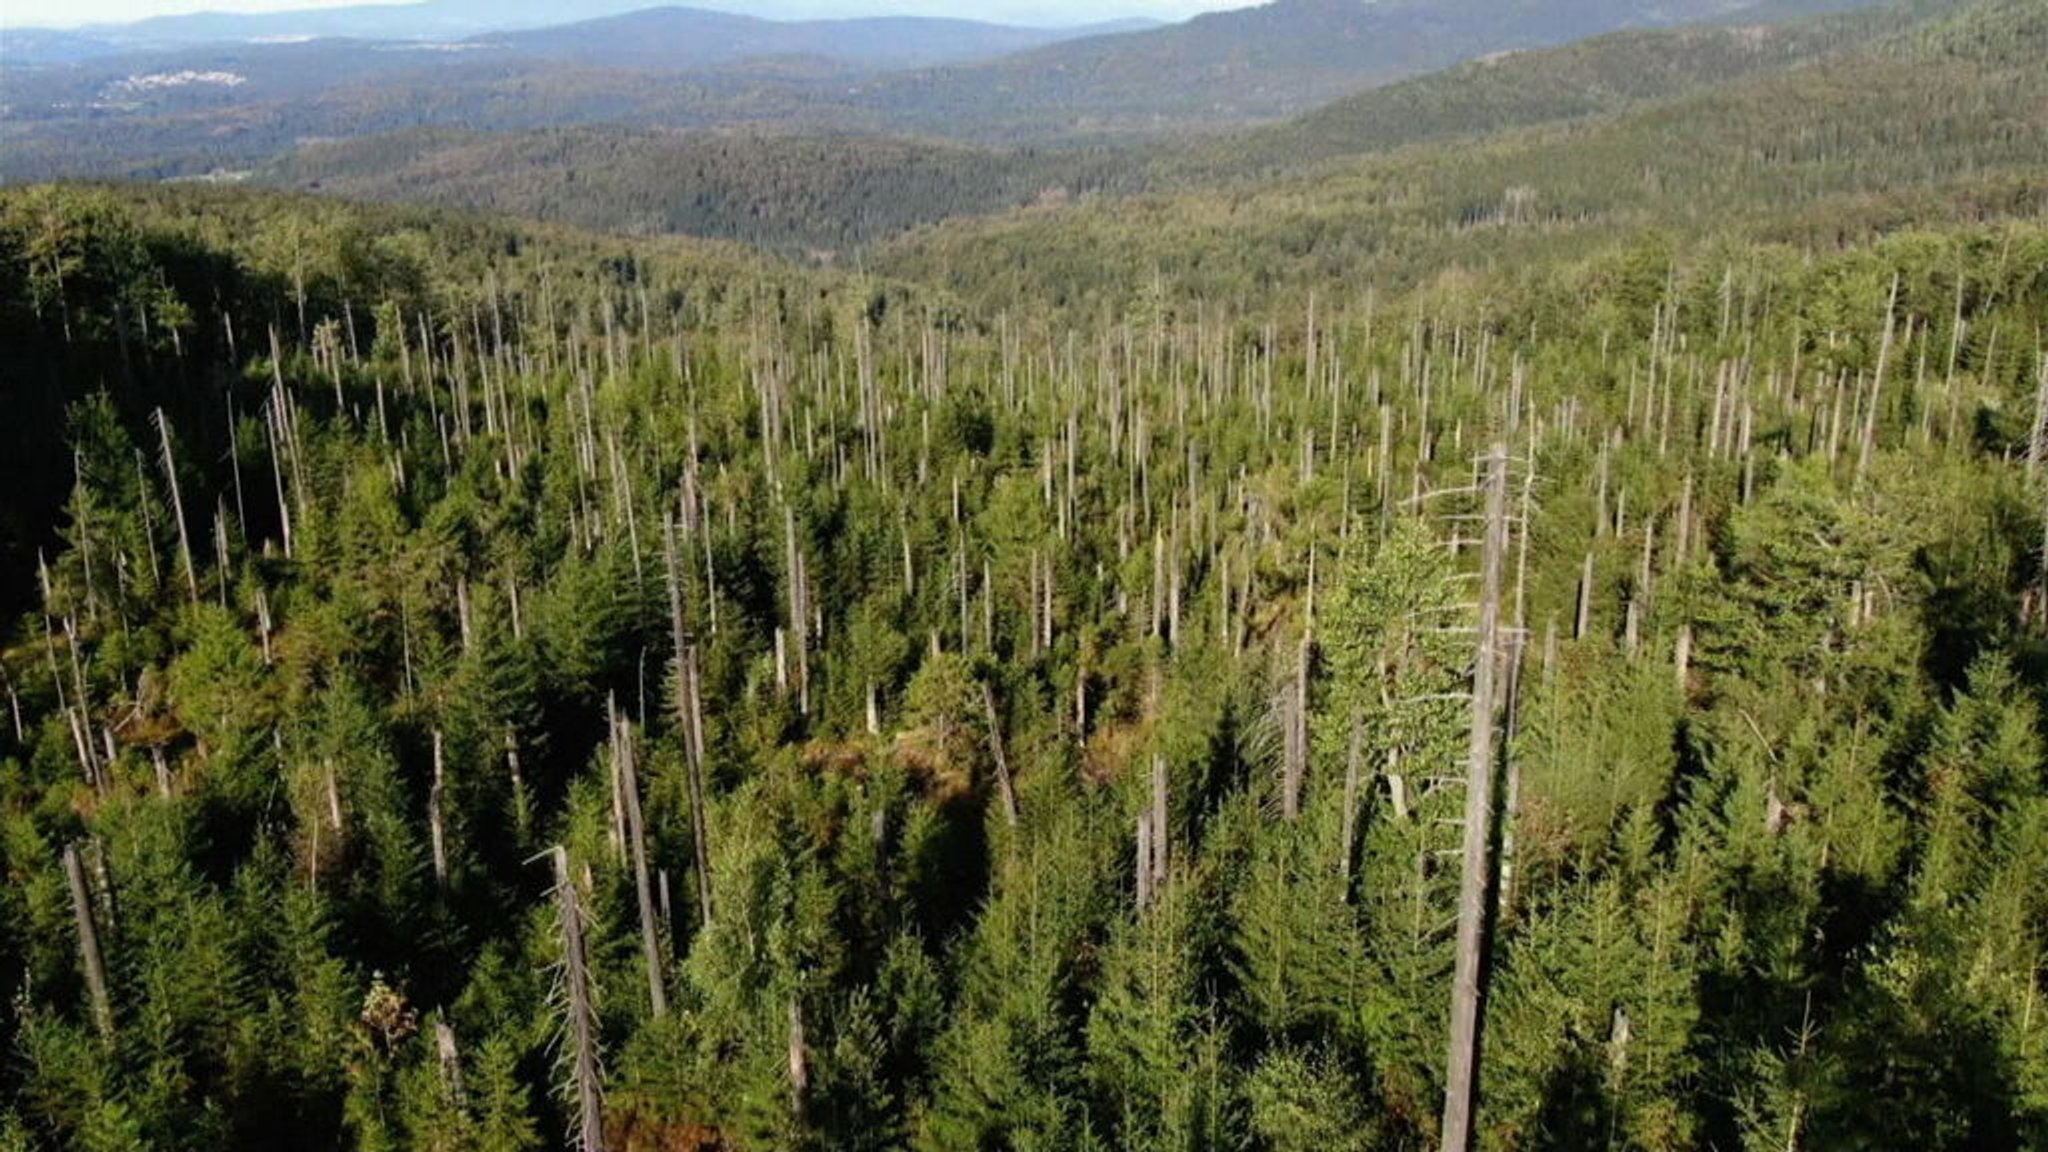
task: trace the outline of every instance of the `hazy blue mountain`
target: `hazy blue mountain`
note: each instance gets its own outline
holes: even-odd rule
[[[1613,31],[1702,22],[1749,22],[1863,3],[1859,0],[1279,0],[1140,31],[1042,30],[947,20],[772,21],[694,8],[647,9],[543,29],[498,31],[457,39],[333,39],[219,43],[70,63],[10,67],[0,79],[0,179],[100,176],[159,178],[254,168],[309,141],[421,129],[514,131],[583,125],[913,135],[989,144],[1061,144],[1146,133],[1229,128],[1285,119],[1337,99],[1455,64]],[[436,0],[402,8],[412,26],[487,18],[478,0]],[[184,17],[147,26],[197,30],[214,18]],[[488,17],[516,21],[535,9],[522,0]]]
[[[1265,119],[1295,114],[1343,95],[1503,51],[1552,46],[1613,31],[1729,20],[1778,20],[1805,13],[1866,6],[1874,0],[1276,0],[1262,6],[1210,13],[1137,35],[1077,39],[992,61],[889,78],[864,93],[865,101],[907,127],[942,132],[948,123],[975,123],[981,136],[1038,136]]]
[[[809,56],[876,66],[915,67],[998,56],[1086,36],[1126,32],[1128,25],[1060,29],[1032,28],[956,19],[882,16],[856,19],[780,21],[694,7],[656,7],[588,21],[488,36],[484,39],[517,55],[611,67],[655,69],[692,69],[759,57]]]
[[[609,43],[601,24],[611,18],[648,12],[648,0],[581,0],[570,6],[558,0],[424,0],[416,3],[361,4],[305,10],[256,13],[200,12],[65,30],[0,26],[0,43],[11,63],[50,63],[207,44],[330,38],[369,40],[458,40],[484,34],[556,27],[585,29],[574,36],[595,48]],[[703,9],[654,9],[676,15],[616,27],[621,36],[637,29],[672,39],[681,33],[680,26],[664,31],[648,24],[682,25],[688,18],[704,21],[704,35],[728,34],[708,19],[714,15],[740,22],[762,40],[773,39],[760,26],[811,25],[809,39],[830,47],[833,30],[852,30],[869,43],[885,34],[905,36],[914,45],[937,42],[940,50],[911,49],[900,57],[923,63],[962,59],[1038,46],[1077,35],[1151,27],[1157,22],[1136,19],[1064,29],[923,18],[805,19],[802,6],[730,1]],[[810,50],[774,47],[774,52]]]

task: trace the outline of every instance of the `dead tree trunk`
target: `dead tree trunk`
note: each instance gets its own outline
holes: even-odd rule
[[[1166,763],[1163,757],[1155,755],[1152,763],[1151,786],[1151,808],[1150,821],[1152,829],[1151,848],[1152,891],[1156,894],[1163,892],[1168,881],[1170,866],[1170,837],[1168,833],[1168,776]]]
[[[788,1005],[788,1067],[790,1079],[792,1119],[799,1125],[803,1123],[810,1086],[809,1054],[801,1005],[793,994]]]
[[[1019,820],[1018,807],[1001,734],[1000,723],[992,689],[984,682],[981,689],[999,797],[1007,824],[1014,829]]]
[[[433,756],[433,775],[429,795],[429,826],[433,868],[437,887],[445,891],[448,880],[448,869],[443,808],[444,786],[444,754],[442,733],[437,729],[432,733]]]
[[[702,922],[708,925],[712,918],[712,892],[705,807],[703,723],[695,646],[689,643],[684,621],[681,582],[677,561],[674,522],[664,517],[664,555],[670,601],[672,636],[676,661],[678,723],[682,730],[686,755],[685,777],[692,823],[692,838]]]
[[[67,845],[63,854],[63,865],[73,903],[79,941],[80,957],[90,996],[95,1024],[103,1038],[111,1040],[114,1032],[114,1024],[104,964],[93,914],[91,895],[83,867],[75,847]]]
[[[1886,372],[1894,344],[1897,305],[1900,285],[1899,275],[1895,273],[1888,299],[1885,321],[1878,358],[1864,416],[1855,475],[1858,481],[1862,479],[1870,463],[1874,450]]]
[[[1151,904],[1154,853],[1153,846],[1153,830],[1150,810],[1140,812],[1136,822],[1134,875],[1135,879],[1135,901],[1140,913]]]
[[[198,601],[198,590],[193,555],[191,550],[180,488],[178,483],[168,424],[161,408],[157,408],[154,419],[160,438],[160,462],[171,498],[181,558],[191,600],[196,605]]]
[[[800,714],[809,715],[808,647],[810,614],[807,580],[803,555],[799,547],[793,508],[785,508],[787,590],[789,619],[788,634],[795,647],[796,681]]]
[[[602,1083],[597,1049],[598,1031],[584,941],[585,922],[580,898],[569,868],[567,851],[559,845],[551,850],[563,954],[564,1000],[571,1080],[570,1089],[578,1113],[570,1142],[581,1152],[600,1152],[604,1149]]]
[[[1287,691],[1283,720],[1285,727],[1282,805],[1282,818],[1291,823],[1299,817],[1301,795],[1304,783],[1308,751],[1307,744],[1308,678],[1310,643],[1306,633],[1298,646],[1294,682]]]
[[[444,1084],[453,1100],[459,1104],[463,1102],[465,1096],[459,1049],[455,1032],[445,1019],[436,1019],[433,1024],[438,1062]]]
[[[707,926],[713,919],[712,876],[706,804],[705,764],[706,759],[697,651],[694,645],[685,650],[682,663],[686,717],[686,776],[692,823],[693,853],[697,871],[702,921]]]
[[[666,1015],[667,1009],[663,960],[659,940],[659,932],[648,865],[645,835],[631,730],[625,719],[615,714],[613,720],[617,734],[617,760],[618,788],[623,801],[628,845],[634,876],[643,955],[649,988],[651,1013],[657,1019]]]
[[[1495,445],[1488,461],[1478,638],[1473,679],[1473,711],[1468,759],[1454,981],[1441,1144],[1442,1152],[1468,1152],[1472,1145],[1473,1115],[1478,1077],[1479,1033],[1491,877],[1492,799],[1495,745],[1495,688],[1503,559],[1506,548],[1505,500],[1507,457],[1504,446]]]

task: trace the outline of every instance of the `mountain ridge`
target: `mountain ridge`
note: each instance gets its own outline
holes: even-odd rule
[[[900,137],[791,137],[767,131],[721,133],[633,130],[478,133],[425,129],[310,146],[260,171],[262,182],[335,195],[477,207],[635,233],[668,230],[740,238],[781,250],[848,249],[951,216],[977,216],[1098,196],[1246,186],[1344,164],[1363,154],[1539,124],[1585,120],[1799,66],[1868,44],[1929,17],[1916,9],[1891,8],[1832,15],[1767,26],[1709,26],[1617,33],[1562,47],[1512,54],[1369,90],[1287,122],[1211,138],[1097,147],[964,149],[957,144]]]

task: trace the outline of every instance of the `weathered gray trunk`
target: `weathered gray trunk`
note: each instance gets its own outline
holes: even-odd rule
[[[1141,912],[1151,904],[1154,855],[1152,822],[1150,810],[1141,811],[1136,821],[1134,874],[1135,880],[1135,902]]]
[[[585,923],[581,900],[569,868],[567,851],[558,845],[551,850],[563,954],[564,1005],[567,1013],[566,1027],[570,1068],[570,1090],[576,1109],[575,1126],[571,1133],[571,1144],[582,1152],[601,1152],[604,1147],[602,1083],[597,1049],[598,1025],[592,1001],[592,988],[585,947]]]
[[[1000,722],[992,689],[984,682],[981,689],[999,798],[1007,824],[1013,828],[1017,826],[1019,819],[1018,807],[1001,733]]]
[[[433,869],[437,886],[445,891],[448,881],[448,868],[443,808],[445,778],[443,736],[437,728],[432,734],[433,756],[433,775],[429,795],[429,824]]]
[[[1299,817],[1301,795],[1304,784],[1308,751],[1307,747],[1308,675],[1310,652],[1310,640],[1305,634],[1297,649],[1294,681],[1288,690],[1283,718],[1285,728],[1282,800],[1282,816],[1291,823]]]
[[[791,1091],[791,1116],[800,1126],[803,1122],[810,1085],[808,1053],[803,1015],[798,999],[792,995],[788,1005],[788,1063]]]
[[[660,934],[647,858],[646,842],[631,729],[623,717],[615,715],[613,720],[618,736],[616,769],[620,794],[623,800],[628,847],[633,870],[645,973],[648,981],[651,1013],[656,1018],[665,1017],[667,1010],[663,956],[660,945]]]
[[[1505,448],[1496,444],[1490,453],[1485,493],[1485,535],[1482,559],[1479,623],[1473,680],[1473,710],[1468,755],[1460,891],[1441,1147],[1444,1152],[1467,1152],[1472,1146],[1473,1118],[1478,1078],[1479,1040],[1491,880],[1492,796],[1495,753],[1495,674],[1497,665],[1503,559],[1506,548],[1505,496],[1507,459]]]
[[[1168,779],[1167,766],[1163,757],[1155,755],[1152,763],[1151,784],[1151,802],[1152,856],[1151,860],[1152,888],[1155,894],[1163,891],[1168,881],[1170,870],[1170,844],[1168,808]]]
[[[1855,476],[1860,480],[1867,469],[1874,451],[1878,420],[1882,405],[1882,392],[1894,342],[1900,278],[1895,272],[1888,300],[1885,321],[1878,359],[1865,409]]]
[[[198,600],[196,570],[190,543],[181,491],[178,482],[168,423],[160,407],[154,412],[154,419],[160,438],[160,464],[170,493],[181,559],[191,601],[196,605]]]
[[[93,913],[92,899],[82,863],[74,846],[67,845],[63,853],[63,865],[73,903],[78,935],[81,964],[86,980],[96,1026],[104,1038],[111,1039],[115,1030],[104,963]]]
[[[702,921],[708,925],[713,919],[712,874],[706,806],[705,747],[697,649],[691,645],[684,653],[683,672],[686,709],[686,776],[693,831],[693,853],[697,871]]]
[[[686,755],[685,779],[692,824],[692,839],[702,922],[709,925],[713,916],[712,891],[704,780],[704,744],[701,701],[696,652],[686,632],[673,521],[664,517],[664,554],[671,613],[671,625],[676,664],[678,722],[682,730]]]

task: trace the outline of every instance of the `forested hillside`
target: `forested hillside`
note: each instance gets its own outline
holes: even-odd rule
[[[1167,150],[1160,156],[1161,175],[1176,183],[1250,181],[1359,155],[1451,138],[1477,137],[1517,128],[1611,116],[1723,86],[1732,86],[1846,55],[1930,21],[1943,19],[1958,7],[1950,0],[1910,0],[1815,17],[1800,5],[1740,12],[1755,22],[1698,24],[1677,28],[1618,32],[1553,48],[1506,52],[1336,100],[1283,123],[1227,135],[1206,147]]]
[[[424,130],[314,145],[264,169],[261,182],[328,195],[478,209],[633,234],[670,233],[736,239],[785,253],[857,258],[863,250],[916,227],[953,217],[1144,188],[1148,178],[1138,154],[1110,148],[1003,150],[930,140],[744,132],[658,133],[582,128],[503,134]]]
[[[15,1147],[1396,1148],[1434,1147],[1441,1110],[1461,875],[1488,913],[1476,1127],[1482,1148],[2024,1147],[2042,1140],[2048,1069],[2040,994],[2048,796],[2040,740],[2044,400],[2048,233],[2032,222],[1902,233],[1835,251],[1633,239],[1584,256],[1379,291],[1363,266],[1351,291],[1280,308],[1139,296],[1076,327],[1024,298],[963,308],[918,286],[776,268],[743,254],[256,196],[29,189],[0,198],[6,387],[69,412],[19,431],[45,476],[69,477],[62,514],[29,521],[0,743],[6,1141]]]
[[[1570,155],[1575,168],[1605,174],[1635,158],[1664,164],[1664,130],[1674,123],[1737,156],[1780,101],[1807,102],[1806,131],[1835,138],[1829,149],[1779,156],[1777,166],[1812,171],[1791,181],[1824,194],[1867,167],[1890,179],[1899,173],[1891,144],[1867,131],[1884,108],[1907,136],[1941,108],[1890,92],[1901,55],[1913,59],[1916,30],[1951,19],[1954,0],[1916,2],[1767,25],[1713,26],[1621,33],[1558,48],[1507,54],[1348,97],[1288,122],[1216,136],[1007,148],[843,134],[794,136],[766,131],[666,133],[551,129],[501,133],[415,131],[312,144],[262,168],[259,181],[329,194],[479,208],[626,232],[665,231],[740,239],[790,253],[858,254],[924,224],[1100,198],[1093,215],[1120,225],[1138,217],[1121,200],[1137,194],[1180,195],[1167,217],[1227,215],[1251,192],[1267,202],[1310,200],[1321,230],[1378,227],[1356,207],[1323,197],[1325,182],[1364,170],[1392,185],[1455,165],[1467,183],[1472,139],[1576,141],[1589,132],[1628,138]],[[1944,121],[1941,147],[1967,164],[1982,154],[1999,167],[2048,160],[1988,118]],[[1424,199],[1428,208],[1475,212],[1470,198],[1537,186],[1557,159],[1496,147],[1484,191],[1459,187]],[[1967,65],[1945,70],[1939,100],[2034,100],[2038,77],[1978,75]],[[1718,219],[1785,209],[1782,181],[1718,188]],[[1601,214],[1622,194],[1602,176],[1591,179]],[[1833,94],[1821,99],[1804,90],[1824,68]],[[1681,173],[1666,193],[1695,197]],[[1034,229],[1038,223],[1009,217],[994,227]],[[1711,173],[1726,172],[1729,157],[1712,152]],[[1261,208],[1252,231],[1264,231],[1274,214]],[[1269,248],[1261,241],[1243,255],[1263,261]],[[1190,249],[1176,228],[1171,249]],[[1053,232],[1074,230],[1062,217]]]
[[[2048,53],[2048,7],[2026,0],[1908,9],[1931,16],[1861,47],[1738,83],[1714,85],[1611,115],[1572,119],[1352,158],[1269,179],[1093,202],[1053,211],[950,221],[905,237],[877,255],[878,266],[982,301],[1029,299],[1093,314],[1146,290],[1213,301],[1350,290],[1361,278],[1405,285],[1450,272],[1517,269],[1642,231],[1835,246],[1916,222],[1973,220],[2039,212],[2048,162],[2048,72],[2035,65]]]
[[[1217,131],[1299,114],[1335,98],[1467,60],[1628,28],[1655,28],[1705,20],[1778,21],[1819,11],[1871,6],[1872,0],[1274,0],[1159,27],[1123,22],[1051,31],[925,20],[772,22],[671,7],[450,42],[327,39],[218,43],[76,61],[13,63],[5,77],[8,116],[0,118],[0,179],[167,178],[247,173],[308,143],[419,129],[508,132],[575,126],[646,129],[757,129],[923,137],[1012,146],[1094,144],[1189,131]],[[523,24],[523,8],[503,17]]]
[[[926,131],[970,131],[975,138],[1041,140],[1072,135],[1265,120],[1299,114],[1338,97],[1488,55],[1558,44],[1619,29],[1657,27],[1759,14],[1765,19],[1868,5],[1869,0],[1663,0],[1271,0],[1263,4],[1207,13],[1142,35],[1086,38],[976,64],[889,76],[865,87],[860,102],[885,114],[890,125]]]
[[[540,59],[574,61],[594,68],[681,71],[690,67],[787,56],[839,61],[877,69],[925,67],[991,58],[1080,38],[1132,30],[1132,26],[1116,24],[1061,29],[999,25],[969,20],[904,17],[779,21],[692,7],[661,6],[600,18],[480,38],[477,47]]]

